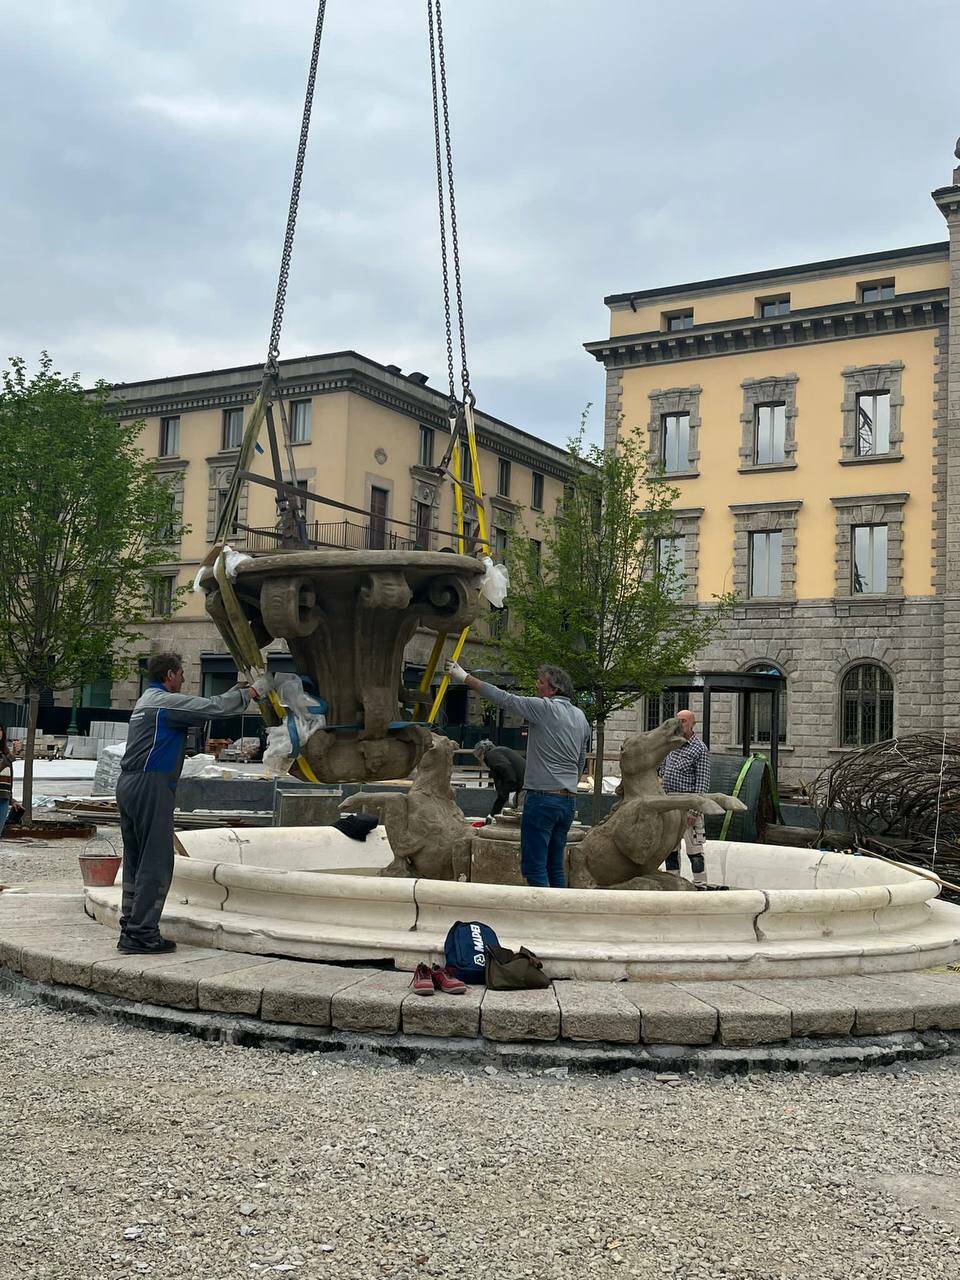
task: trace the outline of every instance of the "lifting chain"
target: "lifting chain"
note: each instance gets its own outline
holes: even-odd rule
[[[461,379],[464,401],[473,399],[467,360],[452,153],[443,35],[441,0],[427,0],[427,5],[437,173],[440,237],[451,419],[457,417],[459,405],[456,389],[447,240],[447,220],[445,204],[444,156],[445,152],[446,186],[449,207],[450,243],[452,253],[461,361]],[[441,139],[441,112],[443,129]]]
[[[268,347],[267,368],[271,373],[278,373],[279,346],[294,239],[309,130],[318,62],[326,5],[326,0],[319,0],[313,46],[305,97],[299,140],[279,274],[273,318]]]

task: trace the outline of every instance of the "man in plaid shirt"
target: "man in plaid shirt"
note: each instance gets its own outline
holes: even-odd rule
[[[677,715],[686,744],[669,754],[662,763],[659,772],[665,793],[683,793],[706,794],[710,788],[710,764],[709,753],[701,738],[694,734],[695,717],[690,710],[680,710]],[[705,834],[703,816],[699,813],[689,810],[683,839],[691,866],[693,883],[699,887],[706,887],[707,880],[704,865]],[[668,857],[665,864],[668,871],[680,871],[679,846]]]

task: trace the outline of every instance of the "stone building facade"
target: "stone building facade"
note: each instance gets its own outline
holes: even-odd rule
[[[606,445],[614,448],[621,433],[640,431],[680,490],[676,535],[683,537],[687,597],[704,605],[718,592],[734,590],[739,604],[696,664],[699,670],[776,670],[788,678],[781,710],[780,771],[787,783],[809,782],[840,754],[892,735],[953,730],[960,721],[960,166],[950,185],[932,192],[949,228],[945,242],[609,296],[610,336],[586,347],[606,369]],[[621,713],[608,736],[614,755],[624,734],[675,709],[666,696]],[[735,699],[713,704],[711,748],[739,751]],[[755,750],[769,750],[769,715],[759,704],[751,715]]]
[[[453,545],[455,523],[451,482],[438,482],[437,471],[449,440],[448,396],[429,386],[425,375],[379,364],[352,351],[281,361],[281,375],[298,483],[341,506],[307,503],[308,533],[317,546],[413,546],[435,550]],[[140,446],[171,487],[171,502],[188,530],[159,573],[154,617],[147,623],[141,670],[147,654],[169,648],[183,654],[186,692],[217,693],[235,680],[235,666],[197,594],[176,595],[190,585],[213,543],[221,502],[236,463],[240,438],[261,381],[259,365],[118,385],[114,390],[124,416],[144,421]],[[536,539],[538,519],[555,510],[570,466],[567,451],[480,411],[476,415],[482,487],[494,558],[499,558],[508,531],[521,530]],[[241,528],[231,542],[238,550],[269,551],[275,542],[276,507],[271,489],[247,483],[243,488],[237,518]],[[499,671],[495,625],[477,624],[464,660],[478,668]],[[95,690],[100,706],[131,708],[143,683],[142,676]],[[412,670],[425,663],[435,637],[424,631],[412,640],[405,657]],[[453,717],[476,718],[477,710],[462,689],[451,696],[465,704]],[[272,476],[264,430],[263,451],[251,469]],[[281,644],[269,655],[274,666],[288,665]]]

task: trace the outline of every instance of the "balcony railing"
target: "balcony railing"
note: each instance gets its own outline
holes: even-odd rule
[[[404,550],[427,549],[415,540],[401,536],[378,523],[360,524],[345,520],[337,522],[311,522],[306,525],[307,541],[311,548],[323,547],[356,550]],[[232,542],[239,549],[250,551],[268,551],[283,550],[281,533],[273,528],[257,528],[238,531]]]

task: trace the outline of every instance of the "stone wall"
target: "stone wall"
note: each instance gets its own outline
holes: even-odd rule
[[[698,657],[697,669],[739,671],[763,661],[776,665],[787,676],[787,711],[786,742],[780,745],[780,777],[789,784],[809,782],[848,748],[840,747],[840,686],[843,675],[855,663],[868,660],[883,664],[894,682],[894,733],[943,732],[946,711],[938,692],[943,666],[943,605],[931,599],[909,599],[893,604],[844,603],[831,600],[809,601],[781,609],[740,607]],[[739,750],[736,703],[734,696],[714,696],[711,708],[711,750]],[[626,734],[643,728],[643,704],[639,703],[613,718],[607,730],[608,771]],[[701,709],[696,699],[690,705],[700,719]],[[947,714],[946,725],[954,723]]]

